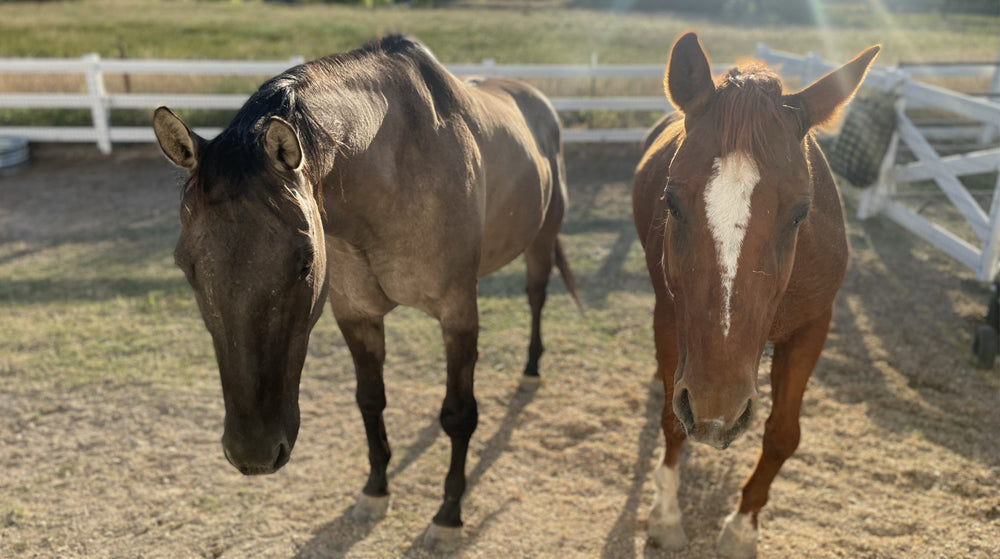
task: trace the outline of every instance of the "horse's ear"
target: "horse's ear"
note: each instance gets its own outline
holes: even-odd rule
[[[875,45],[862,52],[850,61],[820,78],[798,93],[787,96],[786,105],[802,109],[800,120],[803,124],[803,135],[811,128],[828,124],[836,118],[839,110],[853,95],[863,80],[872,62],[880,50],[880,46]]]
[[[302,168],[303,160],[302,148],[298,135],[290,123],[280,117],[272,116],[268,121],[264,135],[264,146],[270,162],[276,168],[281,171],[297,171]]]
[[[153,124],[154,131],[162,151],[169,160],[176,165],[185,168],[190,172],[195,168],[202,149],[205,144],[205,140],[190,130],[180,118],[167,107],[161,106],[154,111]]]
[[[701,46],[695,33],[689,32],[680,37],[673,46],[664,79],[665,92],[673,105],[682,112],[689,115],[704,106],[711,97],[715,90],[708,58]]]

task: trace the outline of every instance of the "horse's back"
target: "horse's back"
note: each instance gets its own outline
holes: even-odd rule
[[[559,151],[561,139],[561,130],[557,113],[545,96],[533,86],[517,80],[501,78],[493,78],[486,81],[484,85],[506,92],[517,105],[534,137],[539,151],[546,156],[553,155]]]
[[[481,155],[486,172],[486,189],[482,254],[479,275],[485,275],[500,268],[521,253],[537,234],[554,199],[558,197],[557,203],[565,203],[565,189],[561,158],[561,132],[557,114],[543,94],[533,87],[517,80],[498,78],[473,78],[466,81],[476,101],[469,117],[477,120]]]

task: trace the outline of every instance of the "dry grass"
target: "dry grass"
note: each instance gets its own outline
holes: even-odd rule
[[[302,383],[302,429],[291,463],[273,477],[242,478],[223,460],[218,443],[223,411],[211,344],[181,274],[171,265],[179,177],[150,146],[117,150],[112,158],[97,157],[91,147],[41,149],[30,169],[3,180],[4,204],[0,209],[0,420],[0,557],[431,557],[421,544],[422,532],[438,504],[449,449],[435,419],[443,392],[443,354],[437,325],[417,312],[400,309],[387,319],[387,426],[396,453],[389,470],[394,506],[387,519],[375,524],[354,524],[347,514],[368,468],[348,352],[330,317],[323,317],[313,335]],[[762,517],[761,557],[840,557],[991,558],[1000,554],[1000,465],[997,372],[974,370],[967,361],[971,331],[985,302],[986,289],[958,264],[878,219],[849,225],[854,254],[829,342],[805,397],[802,446],[780,473]],[[563,236],[589,312],[581,318],[556,278],[546,312],[545,384],[533,395],[515,389],[526,350],[528,316],[518,262],[481,283],[481,347],[476,383],[482,418],[470,450],[465,539],[453,557],[676,557],[645,545],[644,517],[651,500],[650,474],[659,444],[660,396],[647,387],[653,369],[650,321],[652,298],[630,217],[629,181],[638,153],[634,147],[568,147],[572,209]],[[681,557],[711,557],[715,537],[759,448],[762,419],[726,453],[693,446],[684,454],[681,504],[691,545]],[[761,373],[762,403],[770,402],[766,357]]]

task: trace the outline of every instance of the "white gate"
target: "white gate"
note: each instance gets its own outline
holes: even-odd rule
[[[859,212],[861,220],[883,214],[972,269],[981,281],[994,281],[1000,274],[1000,179],[995,183],[988,212],[958,178],[963,176],[1000,171],[1000,149],[995,142],[1000,124],[1000,104],[913,80],[913,75],[971,75],[967,68],[932,68],[928,66],[910,66],[905,69],[872,68],[863,85],[883,91],[897,93],[896,112],[896,129],[882,163],[878,181],[865,190]],[[902,202],[909,195],[904,190],[908,184],[932,179],[975,235],[973,240],[925,217]],[[766,45],[758,45],[757,56],[765,62],[778,66],[784,75],[799,75],[805,84],[834,68],[835,64],[824,62],[814,55],[799,57],[770,50]],[[907,109],[925,108],[948,113],[966,120],[972,127],[921,129],[908,116]],[[963,136],[972,137],[977,149],[941,157],[932,144],[932,140],[955,140]],[[1000,67],[981,66],[976,75],[993,75],[991,93],[1000,93]],[[902,143],[917,159],[907,164],[896,161]]]

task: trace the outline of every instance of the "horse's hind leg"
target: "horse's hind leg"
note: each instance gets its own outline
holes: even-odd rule
[[[541,317],[547,294],[547,287],[553,264],[555,252],[554,237],[544,238],[540,234],[532,243],[525,252],[526,272],[526,291],[531,312],[531,331],[527,362],[524,368],[522,382],[523,388],[530,388],[537,385],[540,379],[539,372],[539,360],[544,351],[541,335]]]
[[[766,422],[762,450],[754,470],[743,486],[738,509],[727,518],[717,544],[719,554],[728,558],[750,558],[756,556],[758,513],[767,502],[769,488],[783,463],[795,452],[800,439],[799,415],[807,382],[822,350],[829,329],[832,310],[798,330],[786,341],[775,343],[771,375],[772,397],[772,411]]]
[[[528,359],[523,372],[522,389],[533,389],[540,383],[539,360],[544,351],[541,335],[541,316],[546,299],[548,282],[555,262],[559,231],[561,227],[565,208],[565,193],[561,191],[557,181],[542,227],[524,252],[526,267],[526,291],[531,312],[531,333],[528,351]]]
[[[386,404],[383,376],[383,366],[385,355],[383,317],[345,318],[338,317],[338,323],[354,360],[357,381],[356,400],[362,416],[369,448],[370,474],[351,516],[358,520],[376,520],[386,516],[389,504],[389,497],[386,471],[391,454],[382,414]]]
[[[465,467],[469,442],[478,422],[477,404],[474,395],[474,369],[477,359],[478,317],[475,284],[474,279],[469,288],[452,297],[448,306],[439,316],[446,351],[447,371],[446,393],[440,415],[441,426],[451,441],[451,460],[446,478],[443,502],[426,533],[425,540],[428,546],[447,545],[460,537],[462,524],[461,515],[461,501],[466,488]]]

